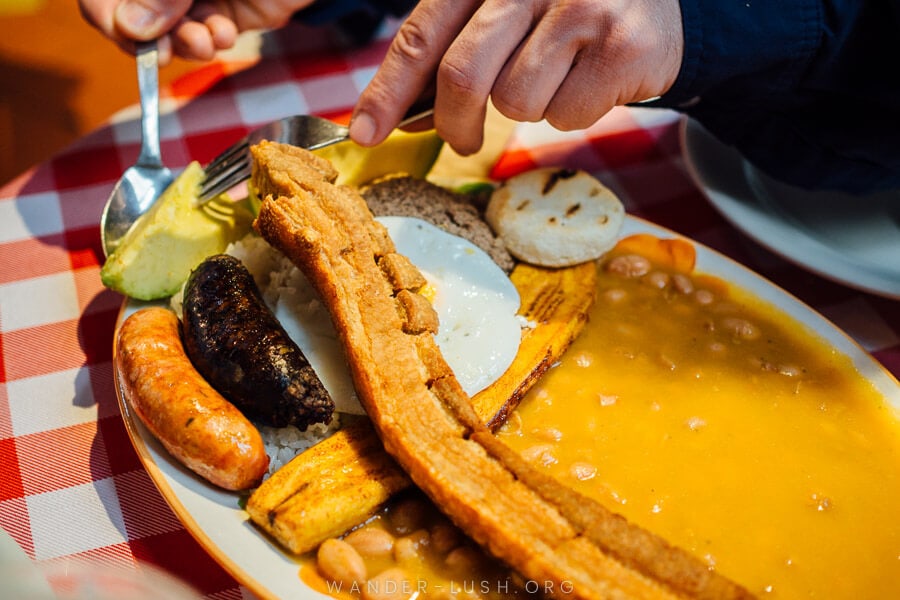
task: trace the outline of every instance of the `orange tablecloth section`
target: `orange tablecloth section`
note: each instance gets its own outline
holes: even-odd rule
[[[204,595],[222,600],[243,597],[240,585],[202,549],[168,507],[137,458],[124,428],[113,386],[111,343],[123,297],[103,288],[97,275],[103,260],[98,223],[106,199],[122,171],[136,161],[140,130],[134,119],[119,119],[83,138],[74,145],[0,189],[0,524],[36,562],[53,563],[80,556],[109,565],[157,564],[187,582]],[[837,285],[792,265],[756,245],[724,221],[690,179],[681,156],[678,115],[662,110],[619,108],[587,131],[560,134],[543,124],[518,125],[491,173],[499,179],[538,165],[556,165],[589,170],[621,196],[629,212],[704,243],[764,275],[828,317],[874,355],[896,377],[900,372],[900,303]],[[291,114],[312,113],[328,117],[347,114],[387,48],[386,34],[362,49],[337,48],[324,34],[293,25],[262,37],[261,60],[219,62],[202,66],[166,90],[161,128],[163,160],[175,170],[194,160],[204,163],[256,125]]]

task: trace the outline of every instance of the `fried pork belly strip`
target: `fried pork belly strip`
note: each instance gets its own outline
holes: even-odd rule
[[[326,539],[340,535],[369,518],[392,496],[412,485],[405,473],[387,453],[367,420],[362,420],[340,430],[311,449],[301,453],[275,473],[253,492],[247,503],[247,511],[253,521],[286,548],[298,555],[313,549]],[[498,380],[471,399],[478,418],[492,428],[502,424],[530,387],[559,357],[582,328],[595,294],[595,266],[587,264],[565,269],[549,270],[522,264],[510,276],[520,293],[522,317],[539,325],[524,330],[516,360]]]
[[[386,449],[421,489],[468,535],[527,579],[551,584],[555,595],[579,598],[658,598],[692,596],[707,598],[748,598],[750,593],[710,569],[701,561],[536,471],[494,437],[482,423],[429,333],[405,333],[405,315],[379,262],[395,248],[354,190],[335,187],[315,158],[290,167],[291,197],[258,187],[264,200],[256,226],[264,237],[293,260],[319,292],[342,339],[358,395]]]

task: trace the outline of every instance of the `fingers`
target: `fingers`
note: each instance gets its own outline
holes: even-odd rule
[[[605,20],[605,25],[594,40],[587,39],[581,45],[571,69],[549,104],[544,115],[548,122],[556,128],[568,130],[588,127],[614,106],[641,101],[664,94],[674,83],[680,70],[683,53],[683,36],[679,3],[665,0],[657,2],[633,2]]]
[[[480,6],[478,1],[449,3],[431,0],[423,0],[401,27],[382,65],[358,102],[351,124],[351,136],[359,143],[366,145],[378,143],[387,136],[400,119],[405,109],[431,84],[436,81],[435,108],[435,126],[439,134],[460,154],[470,154],[481,147],[486,106],[492,87],[508,56],[513,53],[531,26],[531,13],[518,2],[489,1]]]
[[[204,61],[213,59],[217,51],[231,48],[237,40],[238,32],[238,26],[230,17],[223,14],[220,7],[212,3],[196,2],[186,17],[182,19],[173,29],[170,35],[174,52],[183,58]]]
[[[79,0],[79,8],[84,19],[104,35],[115,43],[125,52],[134,54],[134,41],[121,33],[116,26],[115,15],[120,0]]]
[[[560,2],[549,6],[503,68],[492,90],[492,100],[502,114],[517,121],[537,121],[544,118],[558,129],[569,130],[588,127],[615,105],[620,87],[626,84],[630,75],[621,68],[620,61],[613,48],[607,47],[608,25],[612,19],[603,19],[601,14],[586,11],[586,4]]]
[[[535,122],[544,118],[547,107],[572,67],[578,48],[573,33],[574,26],[569,22],[559,31],[542,19],[526,36],[503,67],[492,88],[492,100],[502,114],[514,120]]]
[[[478,0],[461,0],[450,2],[439,0],[422,0],[399,29],[380,68],[361,95],[351,120],[350,133],[353,139],[362,145],[373,145],[383,140],[401,119],[406,110],[434,80],[435,72],[442,56],[476,7]]]
[[[130,39],[146,41],[156,39],[170,31],[182,18],[187,12],[191,5],[191,0],[122,0],[116,7],[114,14],[115,25],[120,34]]]
[[[435,123],[438,133],[459,153],[464,155],[476,152],[482,145],[483,128],[488,99],[495,84],[509,57],[517,55],[517,51],[532,26],[532,15],[525,2],[485,2],[475,13],[447,50],[438,67],[435,109]]]
[[[84,19],[90,24],[109,37],[114,34],[115,28],[113,15],[119,0],[79,0],[79,9]]]
[[[236,41],[239,31],[238,25],[232,16],[223,12],[224,8],[214,3],[195,1],[188,15],[192,20],[202,23],[206,26],[210,36],[212,45],[216,50],[231,48]]]
[[[636,56],[642,57],[654,47],[652,41],[644,47],[634,41],[647,38],[643,22],[629,18],[630,8],[620,7],[610,13],[612,4],[584,1],[546,3],[533,28],[504,67],[492,90],[492,100],[502,114],[519,121],[534,121],[545,119],[556,128],[566,130],[586,128],[615,106],[628,101],[636,79],[643,79],[643,74],[632,59]],[[637,35],[629,36],[633,30]]]
[[[663,94],[675,82],[681,63],[684,41],[678,0],[489,0],[452,3],[435,0],[423,0],[399,32],[383,64],[360,99],[351,126],[351,137],[366,146],[383,140],[429,80],[436,79],[435,122],[438,133],[456,150],[464,155],[480,148],[486,104],[489,96],[503,115],[523,122],[544,119],[562,130],[588,127],[614,106]]]
[[[167,64],[174,54],[187,59],[202,60],[211,60],[217,51],[231,48],[236,41],[239,29],[236,19],[241,17],[249,22],[245,28],[257,28],[269,26],[268,20],[275,21],[270,15],[255,10],[252,4],[215,0],[79,0],[81,11],[86,20],[127,52],[134,53],[135,41],[156,39],[158,43],[160,64]],[[273,3],[278,5],[279,14],[288,10],[287,5],[281,8],[281,3]],[[307,0],[299,0],[300,4],[307,4]],[[290,0],[292,7],[296,0]]]
[[[158,40],[159,63],[165,66],[172,58],[172,43],[167,34],[180,20],[191,5],[191,0],[79,0],[79,6],[85,20],[92,25],[126,52],[134,54],[136,41]]]

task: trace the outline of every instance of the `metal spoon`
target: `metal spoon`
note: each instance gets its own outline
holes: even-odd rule
[[[143,215],[174,179],[172,172],[162,165],[159,138],[158,54],[156,42],[139,43],[136,56],[141,112],[141,149],[136,164],[125,171],[113,190],[101,216],[101,239],[105,255],[109,256],[134,222]]]

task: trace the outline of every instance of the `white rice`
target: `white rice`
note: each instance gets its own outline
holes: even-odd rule
[[[257,425],[264,442],[266,451],[270,458],[269,470],[266,477],[274,473],[297,455],[321,441],[329,437],[340,428],[340,413],[334,413],[333,418],[330,424],[316,424],[308,427],[306,431],[300,431],[296,426],[291,426],[280,428]]]
[[[328,371],[325,367],[315,364],[323,360],[311,345],[328,345],[328,340],[311,340],[301,332],[309,330],[309,323],[318,323],[320,336],[331,338],[330,343],[337,352],[341,352],[326,309],[318,299],[302,272],[286,257],[260,237],[251,234],[228,246],[226,253],[236,257],[247,267],[261,291],[265,302],[276,316],[289,335],[302,349],[338,406],[345,407],[347,403],[338,400],[349,393],[356,404],[355,395],[348,383],[341,386],[328,381],[321,371]],[[294,426],[279,428],[257,424],[270,459],[268,475],[272,474],[297,455],[333,434],[341,425],[340,412],[336,410],[329,424],[313,424],[303,431]],[[340,365],[344,361],[339,355]],[[349,380],[345,372],[342,377]]]

